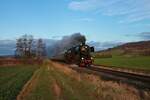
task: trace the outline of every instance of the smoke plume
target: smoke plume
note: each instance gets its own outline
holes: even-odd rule
[[[49,47],[49,51],[51,54],[51,56],[59,55],[60,54],[66,50],[74,46],[78,45],[82,43],[85,43],[86,41],[86,40],[85,36],[79,33],[75,33],[75,34],[70,35],[72,36],[65,36],[60,40],[56,41],[53,45]]]

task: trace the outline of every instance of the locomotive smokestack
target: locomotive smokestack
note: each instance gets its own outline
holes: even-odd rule
[[[60,40],[59,40],[51,47],[49,48],[52,50],[50,50],[52,54],[52,56],[58,55],[64,51],[74,46],[78,45],[82,43],[84,44],[86,41],[86,40],[85,36],[79,33],[75,33],[75,34],[70,35],[72,36],[65,36]]]

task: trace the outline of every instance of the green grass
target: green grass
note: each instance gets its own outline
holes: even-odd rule
[[[110,66],[124,68],[138,69],[143,70],[150,70],[150,57],[139,57],[141,56],[133,57],[118,57],[120,56],[116,57],[118,56],[114,57],[114,56],[111,58],[95,58],[95,59],[94,63],[96,64]]]
[[[97,97],[93,97],[88,96],[92,93],[94,94],[94,92],[95,86],[91,85],[85,81],[85,82],[83,81],[79,82],[71,77],[65,74],[61,71],[60,71],[56,68],[52,66],[51,65],[49,71],[47,66],[42,66],[37,72],[35,76],[36,76],[37,80],[35,82],[33,79],[32,84],[33,82],[35,87],[31,87],[32,91],[26,95],[24,96],[23,100],[56,100],[95,100],[96,98]],[[61,89],[61,93],[60,96],[55,95],[53,87],[54,82],[58,84],[60,89]],[[32,78],[35,79],[35,78],[36,77]]]
[[[33,73],[37,68],[36,66],[21,65],[17,65],[19,66],[0,67],[0,100],[16,100],[16,97],[21,90],[24,85],[32,75]]]
[[[24,95],[22,100],[55,100],[54,98],[54,94],[53,94],[51,85],[53,81],[50,77],[49,79],[50,75],[50,74],[48,70],[44,67],[40,67],[33,76],[31,80],[30,80],[33,85],[33,86],[31,85],[30,87],[30,83],[27,87],[27,89],[30,89],[31,91],[25,95]]]
[[[78,73],[64,66],[60,65],[45,64],[37,70],[33,76],[24,90],[27,93],[22,92],[19,96],[20,96],[21,100],[123,100],[121,99],[128,100],[137,100],[138,94],[134,94],[133,91],[130,91],[128,86],[128,89],[120,84],[118,84],[111,82],[105,82],[101,80],[99,79],[101,78],[88,74],[82,73]],[[54,88],[54,85],[55,87],[57,83],[57,88]]]

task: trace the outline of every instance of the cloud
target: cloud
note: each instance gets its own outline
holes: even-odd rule
[[[99,0],[85,0],[83,1],[73,1],[69,4],[69,8],[73,10],[75,10],[79,11],[77,10],[81,11],[85,11],[94,10],[98,7],[99,7],[99,2],[98,4]]]
[[[142,33],[131,34],[127,34],[124,36],[129,37],[135,37],[141,40],[145,40],[143,41],[148,40],[150,40],[150,32],[140,32]]]
[[[87,43],[88,45],[93,46],[94,46],[96,51],[104,50],[110,48],[114,48],[112,47],[118,46],[125,43],[121,42],[113,41],[101,42],[91,41]]]
[[[91,22],[95,20],[91,18],[81,18],[79,19],[78,20],[78,21],[89,22]]]
[[[61,39],[62,37],[63,36],[59,36],[55,35],[57,36],[52,36],[52,39]]]
[[[150,32],[141,32],[143,33],[139,33],[138,36],[139,37],[145,40],[150,40]]]
[[[150,0],[83,0],[77,1],[78,0],[70,2],[69,7],[69,9],[77,11],[89,11],[87,12],[93,11],[97,13],[99,13],[106,16],[118,16],[122,18],[120,21],[120,23],[125,23],[125,22],[129,23],[136,22],[147,19],[150,19]]]
[[[16,44],[15,40],[0,40],[0,56],[5,55],[14,55],[14,53],[16,45],[14,44]]]

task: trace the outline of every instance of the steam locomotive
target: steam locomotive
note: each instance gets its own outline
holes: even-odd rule
[[[52,59],[55,60],[63,61],[70,64],[76,64],[81,67],[86,67],[90,66],[93,62],[94,61],[91,55],[91,52],[94,52],[94,47],[91,47],[87,45],[84,43],[81,44],[76,46],[75,46],[67,50],[63,53],[59,55],[53,57]]]

